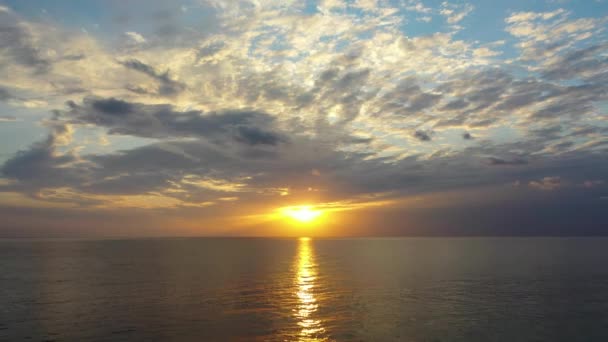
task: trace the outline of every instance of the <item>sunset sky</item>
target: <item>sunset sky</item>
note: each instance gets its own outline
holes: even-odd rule
[[[427,0],[246,0],[132,1],[114,0],[64,1],[0,0],[0,237],[165,236],[205,235],[288,236],[435,235],[608,235],[608,0],[431,1]],[[313,214],[298,212],[305,205]]]

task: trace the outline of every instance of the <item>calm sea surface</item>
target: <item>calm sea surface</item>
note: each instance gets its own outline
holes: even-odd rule
[[[193,239],[76,241],[46,240],[0,240],[0,341],[7,341],[293,341],[608,341],[608,238],[423,238],[319,240],[303,239]]]

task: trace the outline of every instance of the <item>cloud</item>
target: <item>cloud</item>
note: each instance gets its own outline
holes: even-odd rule
[[[168,70],[162,73],[158,72],[152,67],[136,59],[130,59],[119,63],[127,68],[147,75],[156,80],[159,84],[157,91],[158,94],[164,96],[173,96],[178,94],[186,89],[186,85],[172,79],[171,78]]]
[[[127,31],[129,32],[125,32],[125,35],[128,39],[134,43],[139,44],[145,43],[147,41],[144,37],[144,36],[139,33],[131,31]]]
[[[111,99],[88,100],[84,100],[90,102],[93,109],[105,114],[122,116],[127,115],[133,111],[133,105],[127,102],[118,99],[110,98]],[[70,104],[71,107],[75,107],[75,104]]]
[[[240,126],[238,129],[238,134],[236,135],[236,139],[250,145],[277,145],[279,142],[284,141],[283,138],[278,135],[271,132],[265,131],[261,129],[256,127],[252,127]]]
[[[521,22],[526,22],[539,19],[548,20],[565,13],[565,10],[561,8],[550,12],[516,12],[509,16],[505,21],[506,22],[511,24]]]
[[[36,72],[41,73],[48,71],[52,64],[50,60],[44,57],[40,49],[36,44],[35,38],[32,34],[28,27],[20,24],[17,18],[10,10],[0,11],[0,54],[10,58],[13,63],[30,68]]]
[[[512,35],[522,40],[518,45],[522,52],[521,59],[525,61],[538,61],[551,63],[553,58],[557,56],[562,52],[567,51],[578,43],[589,39],[594,31],[600,30],[604,20],[599,18],[587,18],[569,19],[571,13],[562,9],[558,9],[551,12],[517,12],[506,18],[505,21],[507,25],[506,31]]]
[[[216,55],[226,47],[226,44],[222,41],[212,41],[207,43],[198,50],[197,57],[199,58],[199,62],[206,60],[204,59],[209,59]]]
[[[273,131],[275,121],[273,117],[263,113],[243,110],[227,111],[219,113],[204,113],[200,111],[191,111],[183,112],[177,111],[170,105],[149,105],[138,103],[132,103],[112,98],[100,98],[90,97],[84,99],[81,105],[72,102],[68,102],[68,111],[55,111],[56,118],[75,125],[92,124],[109,129],[109,134],[139,136],[137,137],[162,139],[167,138],[180,138],[195,137],[216,142],[237,141],[241,143],[252,145],[276,145],[282,142],[286,142],[288,138]]]
[[[529,184],[530,187],[535,188],[541,190],[549,191],[557,189],[563,186],[563,183],[560,177],[552,176],[554,177],[545,177],[538,181],[530,181]]]
[[[566,53],[562,56],[557,57],[549,63],[548,63],[543,71],[543,77],[550,80],[564,80],[576,78],[589,78],[607,67],[608,67],[608,58],[602,57],[608,49],[608,43],[597,45],[593,45],[583,49],[571,51]]]
[[[81,171],[77,167],[73,167],[78,160],[76,156],[72,154],[57,155],[54,148],[67,144],[71,138],[72,131],[67,125],[57,124],[51,125],[51,132],[46,140],[34,143],[28,150],[20,151],[2,165],[0,172],[6,177],[20,181],[25,187],[25,189],[37,189],[42,183],[49,187],[56,186],[61,186],[66,182],[69,184],[78,179],[83,179],[77,174]]]
[[[582,184],[583,187],[588,188],[594,188],[602,186],[606,183],[605,182],[604,180],[585,180]]]
[[[420,1],[414,0],[410,0],[409,2],[408,0],[408,5],[406,8],[407,10],[416,12],[421,13],[428,14],[433,12],[433,8],[427,7]]]
[[[432,140],[431,136],[432,132],[427,132],[418,130],[413,133],[413,136],[417,139],[421,141],[430,141]]]
[[[448,103],[443,107],[442,106],[442,110],[458,110],[466,108],[469,104],[466,100],[462,99],[458,99],[460,100],[455,100]]]
[[[0,87],[0,101],[6,101],[14,98],[12,94],[6,89],[2,87]]]
[[[474,6],[470,4],[463,4],[461,5],[453,4],[446,2],[442,2],[441,7],[440,14],[446,17],[447,22],[450,24],[456,24],[463,20],[464,18],[474,10]]]
[[[0,115],[0,122],[13,122],[18,121],[17,118],[17,117],[10,115]]]
[[[490,165],[497,166],[517,166],[529,164],[527,160],[521,158],[505,159],[494,157],[489,157],[488,160]]]

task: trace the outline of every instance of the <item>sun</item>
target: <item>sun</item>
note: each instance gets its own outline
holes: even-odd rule
[[[304,205],[306,206],[295,206],[283,208],[282,210],[282,214],[296,221],[303,223],[310,223],[316,220],[322,215],[322,211],[314,208],[310,206]]]

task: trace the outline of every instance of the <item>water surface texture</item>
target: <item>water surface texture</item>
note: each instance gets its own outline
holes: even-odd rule
[[[0,341],[75,341],[468,341],[608,341],[608,238],[422,238],[317,240],[309,239],[194,239],[175,239],[81,241],[49,240],[0,240]]]

